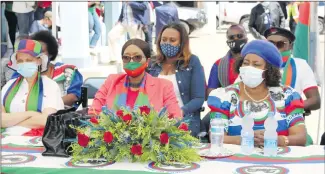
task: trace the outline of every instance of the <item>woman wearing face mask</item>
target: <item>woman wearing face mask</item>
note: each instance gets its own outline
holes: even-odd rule
[[[191,53],[189,47],[189,38],[187,32],[180,23],[172,23],[171,24],[164,26],[157,40],[157,60],[149,67],[149,72],[152,76],[166,79],[172,82],[174,91],[175,91],[179,106],[181,107],[183,115],[189,122],[189,128],[191,131],[192,136],[197,136],[200,131],[200,113],[205,97],[205,77],[202,65],[201,64],[199,58]]]
[[[247,34],[245,28],[241,25],[236,24],[238,25],[231,25],[227,31],[227,44],[230,49],[226,55],[222,58],[217,60],[213,65],[211,69],[208,84],[207,95],[206,93],[207,97],[211,91],[217,88],[222,87],[226,87],[230,85],[231,84],[233,84],[238,76],[234,69],[234,65],[237,59],[240,58],[240,54],[242,49],[247,42]]]
[[[254,144],[257,146],[263,146],[264,142],[264,121],[266,120],[268,113],[274,113],[278,123],[277,134],[278,132],[278,146],[304,146],[306,142],[306,130],[303,115],[303,101],[300,96],[295,90],[288,86],[282,86],[280,81],[281,77],[280,69],[282,64],[282,59],[280,54],[276,47],[268,41],[262,40],[255,40],[245,45],[241,53],[242,57],[237,63],[236,69],[242,81],[224,88],[220,88],[212,91],[208,98],[208,104],[213,116],[217,112],[222,114],[222,118],[226,120],[225,123],[226,124],[224,142],[228,144],[235,144],[240,145],[241,141],[241,127],[242,119],[248,111],[251,113],[254,119]],[[236,100],[231,102],[231,99],[236,95]]]
[[[98,91],[95,96],[95,98],[89,111],[89,115],[97,115],[102,111],[102,106],[106,106],[111,109],[116,111],[121,107],[137,108],[145,105],[153,107],[156,111],[160,111],[165,106],[170,116],[176,118],[176,117],[181,118],[181,111],[177,103],[176,97],[172,87],[172,83],[166,80],[152,77],[152,76],[144,71],[148,65],[148,60],[150,57],[150,48],[147,42],[140,39],[131,39],[125,43],[122,49],[122,56],[123,66],[126,74],[114,74],[109,76],[102,87]]]
[[[2,120],[1,124],[2,128],[6,128],[6,134],[13,135],[41,136],[49,114],[55,113],[56,111],[64,108],[63,102],[60,96],[61,92],[57,84],[46,76],[41,76],[41,72],[47,71],[48,57],[41,53],[42,47],[38,41],[32,40],[21,40],[15,50],[18,50],[11,57],[11,62],[8,67],[18,72],[20,76],[7,82],[7,83],[2,90]]]
[[[47,64],[47,71],[41,73],[49,78],[54,80],[59,86],[61,90],[61,95],[65,106],[73,106],[77,107],[75,104],[81,96],[81,87],[83,83],[83,77],[76,67],[74,65],[64,64],[61,62],[52,63],[52,61],[55,61],[58,54],[58,44],[55,38],[50,31],[42,31],[35,33],[31,36],[31,39],[36,40],[40,42],[42,46],[42,53],[48,56],[50,63]],[[11,78],[16,78],[20,75],[16,71]]]

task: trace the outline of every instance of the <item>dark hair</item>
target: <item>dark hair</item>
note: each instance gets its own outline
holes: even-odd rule
[[[56,39],[52,34],[51,32],[45,30],[34,33],[31,37],[31,39],[46,43],[47,49],[49,56],[50,61],[54,61],[56,58],[58,54],[58,49],[59,47]]]
[[[266,62],[266,71],[264,72],[265,82],[267,87],[276,87],[280,86],[281,81],[281,74],[280,69]],[[242,65],[244,58],[240,57],[236,62],[234,66],[235,66],[235,70],[239,75],[239,70]]]
[[[161,63],[166,60],[166,58],[162,53],[162,49],[161,51],[160,45],[162,34],[163,33],[165,29],[171,28],[177,30],[180,34],[180,56],[183,57],[184,61],[184,66],[187,67],[189,63],[192,53],[190,52],[189,43],[189,37],[186,30],[182,24],[178,23],[171,23],[169,24],[164,26],[158,36],[157,43],[156,42],[157,52],[157,62],[160,63]]]
[[[148,43],[140,39],[134,38],[136,39],[131,39],[129,40],[123,45],[121,54],[123,55],[126,48],[131,45],[134,45],[141,49],[144,54],[145,55],[147,59],[151,57],[151,52],[150,47]]]
[[[227,29],[226,34],[228,37],[228,32],[232,29],[236,28],[241,29],[246,36],[247,36],[247,34],[246,30],[243,25],[239,24],[233,24]]]

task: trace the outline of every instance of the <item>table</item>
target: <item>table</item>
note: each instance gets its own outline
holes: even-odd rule
[[[97,162],[93,161],[86,163],[72,163],[70,158],[48,157],[43,157],[41,154],[44,148],[42,146],[41,137],[5,136],[2,139],[2,158],[1,162],[2,168],[2,172],[10,174],[54,174],[58,173],[63,174],[84,174],[92,172],[110,174],[149,173],[153,172],[160,173],[195,173],[206,174],[211,173],[215,174],[218,173],[227,174],[235,173],[239,174],[246,173],[264,173],[262,171],[274,174],[284,174],[288,173],[299,174],[304,174],[312,172],[312,174],[324,174],[325,170],[325,158],[324,156],[325,150],[324,146],[293,147],[279,148],[279,153],[278,157],[268,158],[256,151],[254,155],[247,156],[240,154],[240,146],[234,145],[223,145],[228,149],[236,153],[229,157],[212,160],[205,160],[189,165],[164,166],[160,167],[155,166],[154,163],[130,163],[127,161],[115,163],[102,161]],[[207,144],[203,144],[200,148],[202,150],[208,149]]]

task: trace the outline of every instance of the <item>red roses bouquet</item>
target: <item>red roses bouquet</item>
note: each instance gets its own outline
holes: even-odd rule
[[[72,158],[76,161],[92,159],[104,158],[109,161],[119,161],[127,159],[133,162],[147,162],[154,161],[158,165],[162,163],[166,164],[176,162],[185,163],[189,163],[200,160],[200,157],[192,146],[196,146],[199,142],[197,139],[191,136],[186,122],[169,118],[165,108],[158,113],[149,107],[145,106],[140,107],[134,110],[130,110],[127,108],[122,108],[115,112],[104,106],[101,114],[97,117],[93,117],[88,121],[83,123],[83,125],[75,128],[78,133],[76,142],[71,145],[72,149]]]

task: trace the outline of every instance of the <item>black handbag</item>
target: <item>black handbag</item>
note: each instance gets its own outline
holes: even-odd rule
[[[42,142],[46,150],[41,154],[44,156],[68,157],[72,154],[71,153],[69,147],[72,142],[76,141],[77,134],[75,130],[69,126],[80,126],[81,124],[80,120],[86,120],[90,119],[90,116],[86,115],[86,112],[74,112],[74,108],[69,108],[71,109],[60,110],[57,112],[48,116],[47,120],[42,139]]]

